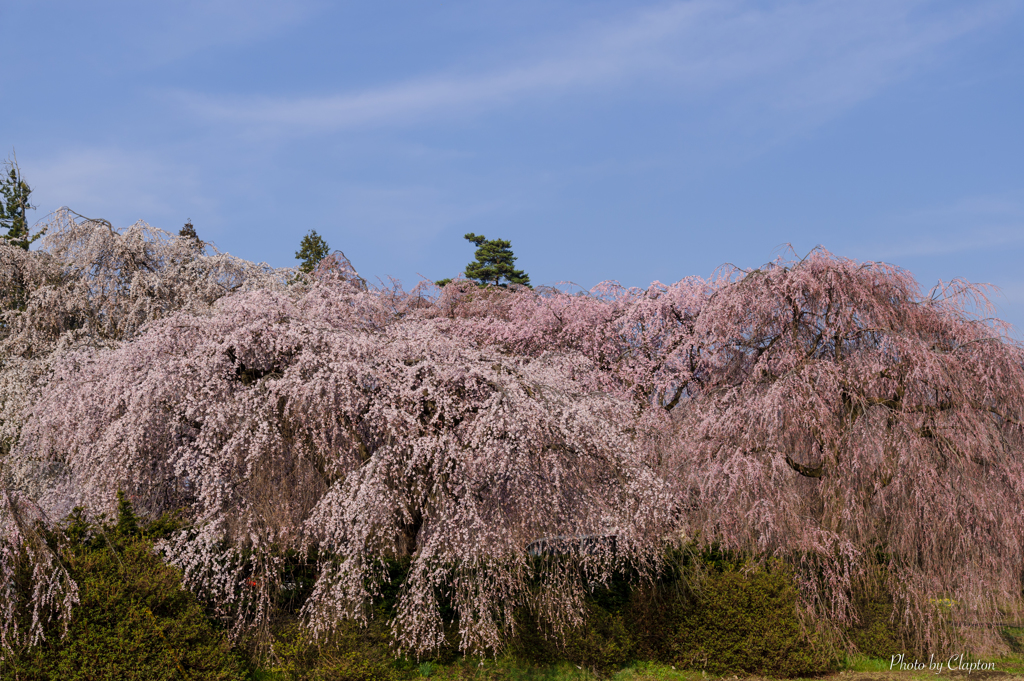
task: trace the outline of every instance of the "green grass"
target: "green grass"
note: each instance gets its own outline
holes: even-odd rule
[[[985,658],[985,662],[995,662],[995,671],[1003,672],[1014,675],[1019,675],[1024,676],[1024,655],[1018,654],[1011,654],[1006,656],[997,658]]]
[[[266,670],[255,670],[252,675],[253,681],[285,681],[290,676],[283,672],[270,671]]]
[[[440,681],[458,679],[480,681],[596,681],[600,680],[623,681],[695,681],[702,678],[701,672],[677,670],[669,665],[644,662],[639,662],[613,673],[610,677],[565,661],[550,665],[531,665],[515,658],[502,656],[497,659],[466,658],[446,665],[431,665],[431,677]]]
[[[639,662],[621,670],[612,676],[612,681],[692,681],[703,678],[699,671],[679,670],[672,666],[665,665],[652,662]]]
[[[887,672],[891,670],[891,660],[870,657],[863,655],[856,654],[846,658],[842,671],[853,672]],[[1018,654],[1012,654],[1002,657],[984,657],[983,661],[994,663],[996,671],[1017,676],[1020,675],[1024,676],[1024,655]],[[922,675],[922,672],[913,672],[907,671],[901,672],[897,669],[892,670],[908,677],[934,678],[934,672],[925,670],[926,674]],[[964,659],[971,661],[977,659],[972,656]],[[944,670],[944,674],[949,672]]]
[[[616,681],[696,681],[709,678],[698,671],[678,670],[671,666],[648,662],[637,662],[616,672],[610,676],[598,674],[565,661],[550,665],[531,665],[510,657],[495,658],[462,658],[448,664],[425,662],[416,665],[406,664],[403,676],[411,681],[424,678],[430,678],[436,681]],[[253,671],[253,681],[290,681],[294,677],[286,672],[263,669]]]
[[[870,672],[889,671],[891,667],[891,660],[885,660],[878,658],[873,658],[865,655],[856,654],[847,657],[844,666],[844,671],[863,672]]]
[[[413,681],[428,678],[438,681],[709,681],[720,678],[732,681],[734,675],[728,674],[722,677],[705,674],[698,670],[685,670],[654,662],[635,662],[609,675],[596,673],[565,661],[550,665],[532,665],[508,656],[496,658],[460,658],[448,664],[429,662],[417,663],[396,661],[396,667],[402,667],[401,678]],[[861,655],[854,655],[846,658],[842,671],[846,673],[890,673],[890,661]],[[995,664],[997,671],[1013,675],[1024,675],[1024,655],[1011,655],[1003,658],[985,658]],[[937,677],[933,672],[893,671],[893,678],[912,680],[930,680],[950,677],[945,673]],[[252,681],[292,681],[295,677],[287,673],[260,670],[253,673]]]

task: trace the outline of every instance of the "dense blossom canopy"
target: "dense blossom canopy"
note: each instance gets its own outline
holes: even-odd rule
[[[884,264],[860,264],[817,250],[802,260],[638,290],[606,285],[580,296],[549,289],[483,289],[463,280],[434,291],[368,288],[341,253],[327,257],[309,276],[275,271],[195,247],[139,224],[120,235],[106,224],[59,215],[41,253],[0,247],[5,285],[0,333],[3,502],[0,577],[33,545],[44,596],[6,592],[0,606],[29,601],[41,612],[67,613],[75,588],[13,517],[29,507],[52,522],[78,504],[95,513],[111,509],[118,488],[146,515],[183,508],[190,525],[162,546],[190,586],[213,602],[239,631],[266,625],[286,560],[309,555],[317,579],[302,611],[314,632],[328,631],[340,618],[366,616],[366,603],[387,581],[386,559],[411,558],[392,628],[401,647],[424,651],[440,644],[451,626],[464,650],[497,649],[514,626],[516,608],[530,607],[557,627],[580,621],[584,594],[622,567],[649,578],[671,545],[716,546],[761,559],[775,555],[797,568],[805,612],[824,627],[851,621],[851,593],[878,579],[895,599],[900,624],[927,648],[956,633],[984,639],[992,629],[975,626],[1017,613],[1024,560],[1024,355],[999,324],[972,315],[985,301],[978,288],[961,283],[922,297],[910,274]],[[22,634],[0,623],[4,646]],[[536,556],[536,546],[555,546],[557,555]]]
[[[416,559],[399,613],[410,646],[429,648],[443,634],[432,603],[438,590],[448,589],[459,613],[466,645],[498,645],[498,628],[511,623],[509,609],[523,599],[532,572],[524,546],[545,535],[617,534],[619,544],[640,554],[651,551],[643,518],[653,521],[668,502],[650,466],[645,466],[630,432],[634,414],[628,403],[584,389],[570,377],[581,361],[574,357],[515,358],[448,337],[429,320],[398,322],[377,329],[359,307],[361,292],[318,283],[302,296],[263,291],[224,299],[209,316],[178,315],[153,323],[137,340],[111,352],[78,352],[56,370],[21,437],[21,449],[67,470],[61,500],[96,509],[110,505],[112,491],[122,487],[150,514],[187,506],[201,522],[167,547],[190,581],[226,602],[238,602],[249,579],[266,591],[279,585],[278,549],[312,544],[327,549],[309,613],[316,627],[359,613],[383,558],[414,553]],[[272,592],[248,599],[249,616],[260,622]],[[231,544],[230,557],[212,550],[227,536]]]

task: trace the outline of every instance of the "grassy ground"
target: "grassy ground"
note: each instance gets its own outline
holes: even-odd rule
[[[463,659],[451,664],[396,662],[402,676],[410,681],[709,681],[716,679],[733,680],[736,676],[716,677],[692,670],[680,670],[670,666],[654,663],[637,663],[626,667],[609,676],[601,676],[569,663],[541,667],[525,665],[516,660],[505,658],[479,660]],[[942,670],[901,671],[888,660],[857,656],[847,659],[843,670],[823,678],[829,681],[932,681],[938,679],[1024,679],[1024,656],[1017,655],[1003,658],[984,659],[994,664],[994,670],[951,671],[943,666]],[[270,671],[260,671],[255,674],[255,681],[292,681],[287,675]],[[763,677],[745,676],[744,681],[771,681]]]

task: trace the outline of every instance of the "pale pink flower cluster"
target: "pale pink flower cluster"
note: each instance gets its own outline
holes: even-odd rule
[[[53,619],[59,620],[66,634],[73,606],[78,603],[78,589],[59,558],[48,545],[42,531],[46,518],[37,506],[20,495],[0,488],[0,662],[8,651],[24,645],[35,645],[44,639],[44,627]],[[27,573],[30,590],[26,593],[19,593],[19,587],[24,588],[24,578]],[[26,610],[30,616],[26,628],[18,610]],[[20,585],[18,571],[23,573]]]
[[[817,250],[802,260],[637,290],[609,284],[580,296],[549,289],[496,290],[457,281],[441,290],[370,289],[341,254],[332,256],[309,278],[194,250],[194,244],[137,226],[125,233],[63,216],[44,253],[0,253],[26,283],[21,304],[7,304],[0,340],[0,409],[4,484],[38,501],[53,517],[77,504],[93,512],[110,511],[118,488],[127,491],[145,516],[182,508],[192,524],[161,547],[192,588],[215,604],[240,632],[267,628],[288,550],[315,557],[316,582],[302,612],[314,633],[328,632],[341,618],[364,618],[387,578],[386,559],[412,558],[392,626],[398,647],[421,652],[437,647],[452,632],[465,651],[497,650],[514,630],[516,609],[531,607],[557,629],[582,622],[586,593],[628,566],[642,579],[654,576],[669,544],[715,545],[760,559],[778,557],[796,567],[807,617],[827,626],[850,622],[852,591],[879,578],[896,598],[898,623],[933,647],[957,632],[983,638],[995,630],[974,625],[1017,615],[1024,558],[1024,355],[999,324],[974,317],[984,292],[962,283],[923,297],[908,273],[886,265],[854,262]],[[7,534],[0,569],[7,569],[21,535]],[[558,546],[558,556],[533,556],[530,546]],[[963,604],[957,611],[932,607],[937,597]]]

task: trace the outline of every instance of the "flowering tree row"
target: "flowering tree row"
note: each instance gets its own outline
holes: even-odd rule
[[[365,617],[367,603],[387,580],[386,559],[411,558],[392,629],[402,648],[425,651],[439,645],[451,626],[464,650],[500,649],[520,607],[531,607],[558,628],[582,620],[586,592],[624,566],[653,577],[669,543],[713,544],[751,557],[779,557],[796,567],[806,614],[826,627],[852,621],[851,593],[878,578],[895,598],[899,623],[930,647],[957,633],[993,642],[993,629],[975,625],[1017,615],[1024,558],[1024,355],[1001,324],[975,316],[986,304],[982,290],[961,282],[924,296],[908,273],[885,264],[852,262],[820,250],[796,261],[638,290],[606,285],[580,296],[549,289],[488,290],[459,280],[439,289],[369,289],[340,254],[327,259],[310,277],[253,265],[139,225],[119,234],[108,225],[59,214],[42,252],[2,247],[5,310],[0,333],[0,390],[3,484],[0,578],[25,560],[39,566],[35,592],[0,593],[0,606],[30,603],[42,618],[70,613],[75,591],[52,556],[30,538],[30,514],[56,520],[76,505],[102,513],[122,488],[148,516],[183,508],[191,524],[161,547],[192,588],[206,597],[241,631],[266,625],[289,549],[314,557],[317,580],[303,611],[310,628],[323,633],[342,618]],[[538,559],[527,548],[562,537],[558,558]],[[0,622],[4,645],[36,634]],[[932,605],[940,597],[959,604],[953,613]],[[572,538],[614,536],[614,542],[573,542]],[[454,622],[442,621],[442,603],[453,608]]]

